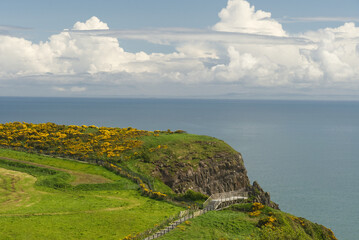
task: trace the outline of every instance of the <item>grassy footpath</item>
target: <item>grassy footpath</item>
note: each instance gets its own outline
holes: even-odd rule
[[[0,156],[14,158],[55,167],[103,176],[113,181],[112,183],[94,184],[81,184],[73,187],[70,183],[74,177],[66,172],[3,160],[0,160],[0,239],[120,239],[131,233],[141,232],[152,227],[166,218],[179,212],[181,208],[164,202],[151,199],[141,196],[137,190],[137,185],[98,166],[72,161],[1,149]]]

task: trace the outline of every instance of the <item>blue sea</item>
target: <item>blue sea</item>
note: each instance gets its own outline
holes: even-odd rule
[[[359,236],[359,102],[301,101],[205,100],[134,99],[94,99],[72,98],[26,98],[0,97],[0,123],[22,121],[35,123],[48,122],[63,124],[92,125],[114,127],[132,127],[148,130],[185,130],[190,133],[214,136],[227,142],[235,149],[242,153],[251,181],[257,180],[264,190],[270,192],[273,201],[277,202],[282,210],[308,219],[331,228],[339,239],[356,240]]]

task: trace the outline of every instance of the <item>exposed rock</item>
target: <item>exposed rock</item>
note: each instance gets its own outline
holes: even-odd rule
[[[249,199],[278,209],[278,205],[272,202],[271,202],[269,193],[263,191],[263,190],[256,181],[251,185],[240,153],[235,154],[227,152],[221,152],[205,160],[202,160],[195,164],[181,160],[178,160],[170,165],[162,162],[156,162],[156,170],[152,173],[161,178],[164,183],[170,187],[177,193],[185,193],[188,189],[208,195],[212,194],[237,190],[245,188],[249,194]]]
[[[270,195],[268,192],[264,192],[262,188],[260,186],[256,181],[254,181],[252,186],[248,189],[249,195],[252,196],[252,202],[259,202],[263,204],[271,207],[277,209],[279,209],[279,205],[275,203],[270,200]]]

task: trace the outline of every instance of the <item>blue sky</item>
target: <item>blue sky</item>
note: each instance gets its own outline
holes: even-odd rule
[[[32,1],[22,0],[2,0],[0,3],[0,24],[4,25],[24,27],[33,30],[27,32],[26,36],[36,41],[47,39],[49,35],[59,32],[65,28],[70,28],[76,21],[85,21],[92,16],[96,16],[108,24],[111,28],[120,29],[132,29],[158,27],[182,27],[205,28],[215,24],[219,19],[217,15],[220,10],[226,5],[227,0],[185,0],[179,1],[157,0],[106,0],[105,2],[96,0],[81,0],[73,1],[65,0],[59,1],[37,0]],[[311,17],[346,18],[356,18],[359,23],[359,1],[355,0],[303,0],[299,2],[284,0],[251,0],[250,3],[254,5],[256,8],[271,12],[275,19],[285,20],[286,18]],[[323,21],[319,22],[311,21],[306,22],[301,22],[283,23],[285,29],[290,32],[299,32],[327,27],[335,27],[340,25],[343,21]]]
[[[0,51],[0,95],[41,96],[148,97],[272,98],[355,99],[359,88],[359,72],[355,69],[359,53],[358,40],[359,2],[352,0],[319,0],[315,1],[261,0],[215,0],[177,1],[159,0],[151,1],[147,0],[69,1],[30,1],[2,0],[0,4],[0,42],[3,46]]]

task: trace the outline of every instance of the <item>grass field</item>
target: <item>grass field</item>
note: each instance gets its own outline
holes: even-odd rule
[[[1,149],[0,157],[13,158],[30,162],[38,165],[30,165],[18,162],[0,159],[0,239],[120,239],[131,233],[141,232],[152,227],[166,218],[179,212],[181,208],[168,203],[151,199],[141,196],[137,190],[138,186],[130,181],[112,173],[101,167],[74,161],[45,157],[37,155]],[[79,184],[76,180],[80,174],[99,176],[109,181],[100,184],[97,178],[92,178],[93,182],[89,182],[85,184]],[[51,166],[44,169],[44,165]]]

